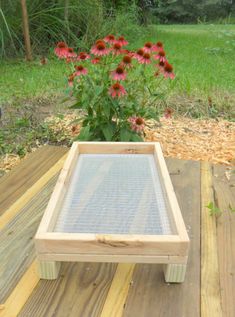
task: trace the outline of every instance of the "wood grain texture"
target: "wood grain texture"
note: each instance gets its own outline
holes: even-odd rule
[[[12,290],[20,279],[22,275],[32,262],[35,256],[35,248],[33,238],[35,234],[43,213],[47,205],[50,196],[55,184],[58,174],[50,180],[38,194],[34,196],[32,200],[22,208],[16,216],[3,229],[0,233],[0,303],[3,303]]]
[[[89,154],[113,154],[111,153],[118,154],[152,154],[154,150],[154,145],[157,143],[151,142],[99,142],[77,142],[79,146],[79,153],[82,154],[84,153]]]
[[[123,316],[128,317],[157,317],[186,317],[190,316],[195,317],[200,317],[200,162],[183,161],[172,159],[167,159],[167,164],[176,193],[177,198],[179,203],[186,226],[189,232],[190,244],[190,249],[185,282],[181,284],[173,284],[169,285],[165,283],[162,265],[137,264],[133,277],[133,283],[130,288]]]
[[[18,316],[24,317],[28,316],[41,317],[53,317],[51,316],[63,317],[67,316],[72,317],[94,317],[99,316],[112,281],[117,266],[113,264],[83,263],[63,263],[61,269],[59,278],[54,281],[41,280]]]
[[[125,304],[127,296],[132,279],[133,273],[135,266],[135,264],[125,264],[121,263],[120,265],[119,263],[115,274],[109,291],[101,313],[100,317],[120,317],[123,315],[123,311]]]
[[[39,278],[37,273],[36,264],[34,261],[22,277],[19,282],[9,296],[6,301],[0,308],[0,317],[13,317],[17,316],[20,311],[30,295],[35,287],[39,281]]]
[[[66,153],[62,158],[57,161],[55,165],[54,165],[34,184],[16,201],[0,216],[0,230],[6,225],[16,216],[20,209],[25,205],[43,188],[48,182],[51,178],[59,172],[62,167],[64,162],[67,155]]]
[[[229,212],[229,205],[235,209],[235,174],[231,174],[231,178],[229,182],[225,174],[226,170],[225,167],[218,165],[213,168],[213,182],[216,204],[223,213],[217,218],[217,239],[218,255],[220,279],[221,299],[223,317],[235,317],[235,244],[235,213]]]
[[[210,215],[208,208],[206,207],[210,202],[214,202],[214,197],[212,179],[212,172],[211,165],[207,162],[202,162],[201,165],[201,317],[206,317],[210,316],[217,317],[221,317],[222,313],[220,291],[220,281],[219,276],[218,257],[216,229],[216,219]]]
[[[165,281],[168,283],[182,283],[184,282],[187,266],[186,264],[166,264],[168,265],[164,265],[164,271]]]
[[[182,215],[175,193],[172,182],[169,175],[169,172],[166,165],[165,159],[164,159],[161,147],[159,143],[155,144],[155,149],[154,156],[157,163],[157,167],[159,175],[161,175],[160,180],[161,178],[162,187],[164,188],[168,198],[168,201],[170,209],[170,218],[173,218],[177,229],[177,232],[181,239],[183,241],[189,245],[189,239],[182,216]]]
[[[37,232],[44,232],[53,228],[62,203],[70,181],[71,176],[73,172],[76,162],[78,154],[78,147],[77,142],[74,142],[68,154],[64,165],[63,166],[56,184],[48,204]]]
[[[37,261],[38,263],[38,274],[41,279],[53,280],[58,278],[56,277],[58,277],[61,265],[61,262],[49,261]]]
[[[27,190],[52,166],[66,153],[68,149],[64,147],[48,146],[43,146],[36,151],[30,154],[30,155],[11,171],[2,177],[0,179],[0,216]]]
[[[49,198],[48,189],[56,179],[52,179],[33,200],[27,203],[28,212],[23,207],[0,234],[0,295],[2,299],[0,309],[0,316],[16,316],[20,310],[19,315],[24,317],[39,316],[76,316],[87,317],[100,316],[106,300],[111,291],[117,266],[113,264],[85,263],[63,263],[58,280],[54,281],[38,281],[38,277],[35,273],[34,250],[32,239],[33,231],[38,225],[37,212],[42,213],[41,205],[45,207]],[[186,226],[189,231],[190,240],[190,250],[185,283],[178,285],[168,285],[164,282],[163,265],[147,264],[136,265],[124,310],[124,317],[200,317],[200,205],[205,206],[209,201],[200,202],[200,163],[167,159],[167,163]],[[235,277],[235,226],[234,222],[235,214],[226,212],[216,219],[217,225],[216,236],[220,277],[222,317],[234,317]],[[213,173],[213,184],[215,200],[221,210],[227,209],[229,202],[234,207],[234,186],[234,180],[228,182],[224,174],[224,168],[216,166]],[[202,184],[202,193],[206,195],[205,188],[212,190],[212,187],[208,186],[208,173]],[[207,266],[213,258],[208,255],[203,262]],[[7,262],[11,271],[3,273]],[[215,316],[214,311],[208,311],[207,317]],[[215,299],[210,292],[208,294],[213,304]],[[210,244],[204,251],[210,253],[211,249]],[[218,282],[214,290],[218,293]],[[204,270],[204,274],[211,273]],[[207,284],[212,283],[209,278]],[[205,209],[207,216],[209,211]]]
[[[133,255],[126,255],[126,256],[114,254],[95,255],[93,254],[54,254],[48,253],[50,254],[37,254],[37,259],[44,261],[64,261],[77,262],[75,261],[82,262],[96,262],[119,263],[168,263],[180,264],[185,263],[186,265],[188,257],[182,256],[184,257],[178,256],[155,256]]]
[[[37,252],[41,254],[45,253],[47,254],[52,253],[77,254],[75,253],[86,254],[92,254],[101,255],[105,254],[132,255],[144,255],[167,256],[169,255],[174,256],[178,255],[181,256],[187,256],[188,252],[188,241],[181,241],[179,237],[175,236],[158,236],[147,238],[150,236],[138,235],[122,235],[118,234],[108,235],[96,234],[60,233],[54,232],[52,233],[37,233],[37,237],[35,241]]]

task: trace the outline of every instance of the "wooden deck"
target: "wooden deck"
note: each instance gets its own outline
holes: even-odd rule
[[[235,215],[227,211],[217,218],[209,216],[209,212],[205,205],[214,200],[222,210],[228,210],[229,203],[235,207],[235,182],[234,175],[229,182],[225,175],[225,166],[215,166],[205,163],[167,159],[167,163],[191,241],[189,260],[186,281],[182,284],[175,284],[167,285],[164,281],[161,265],[145,264],[63,263],[59,278],[55,281],[40,281],[36,272],[36,265],[33,238],[54,186],[59,172],[65,159],[67,150],[61,147],[45,146],[31,155],[8,174],[0,178],[0,316],[46,316],[74,316],[91,317],[95,316],[110,317],[199,317],[235,316]]]

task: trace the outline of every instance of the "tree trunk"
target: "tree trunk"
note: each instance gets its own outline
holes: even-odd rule
[[[32,60],[32,56],[30,40],[29,27],[28,20],[28,16],[27,9],[26,0],[21,0],[22,13],[23,31],[24,36],[25,48],[26,59],[27,61],[31,61]]]

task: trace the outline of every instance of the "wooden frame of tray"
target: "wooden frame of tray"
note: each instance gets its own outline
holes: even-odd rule
[[[39,273],[41,278],[50,279],[55,279],[58,275],[61,261],[116,262],[141,263],[165,263],[164,272],[166,282],[183,282],[185,276],[189,245],[189,239],[181,213],[171,181],[162,152],[160,143],[138,142],[134,143],[122,142],[74,142],[69,152],[67,159],[61,172],[47,207],[36,234],[35,239],[35,243],[39,265]],[[171,235],[105,234],[73,233],[67,233],[53,232],[53,230],[72,176],[75,165],[80,154],[152,154],[154,158],[161,180],[161,184],[168,200],[169,211],[173,220],[176,232]]]

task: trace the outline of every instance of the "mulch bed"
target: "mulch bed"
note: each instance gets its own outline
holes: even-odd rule
[[[145,135],[145,141],[155,141],[160,142],[165,156],[188,160],[202,160],[217,164],[225,164],[230,168],[235,165],[235,123],[221,119],[206,119],[202,120],[183,117],[179,117],[175,118],[161,118],[159,122],[158,121],[150,120],[146,122]],[[80,129],[79,125],[72,123],[76,118],[75,114],[68,114],[61,119],[53,116],[46,118],[46,122],[50,125],[51,129],[56,133],[63,132],[65,138],[69,139],[79,134]],[[7,155],[0,160],[0,170],[7,172],[21,160],[17,155]]]

